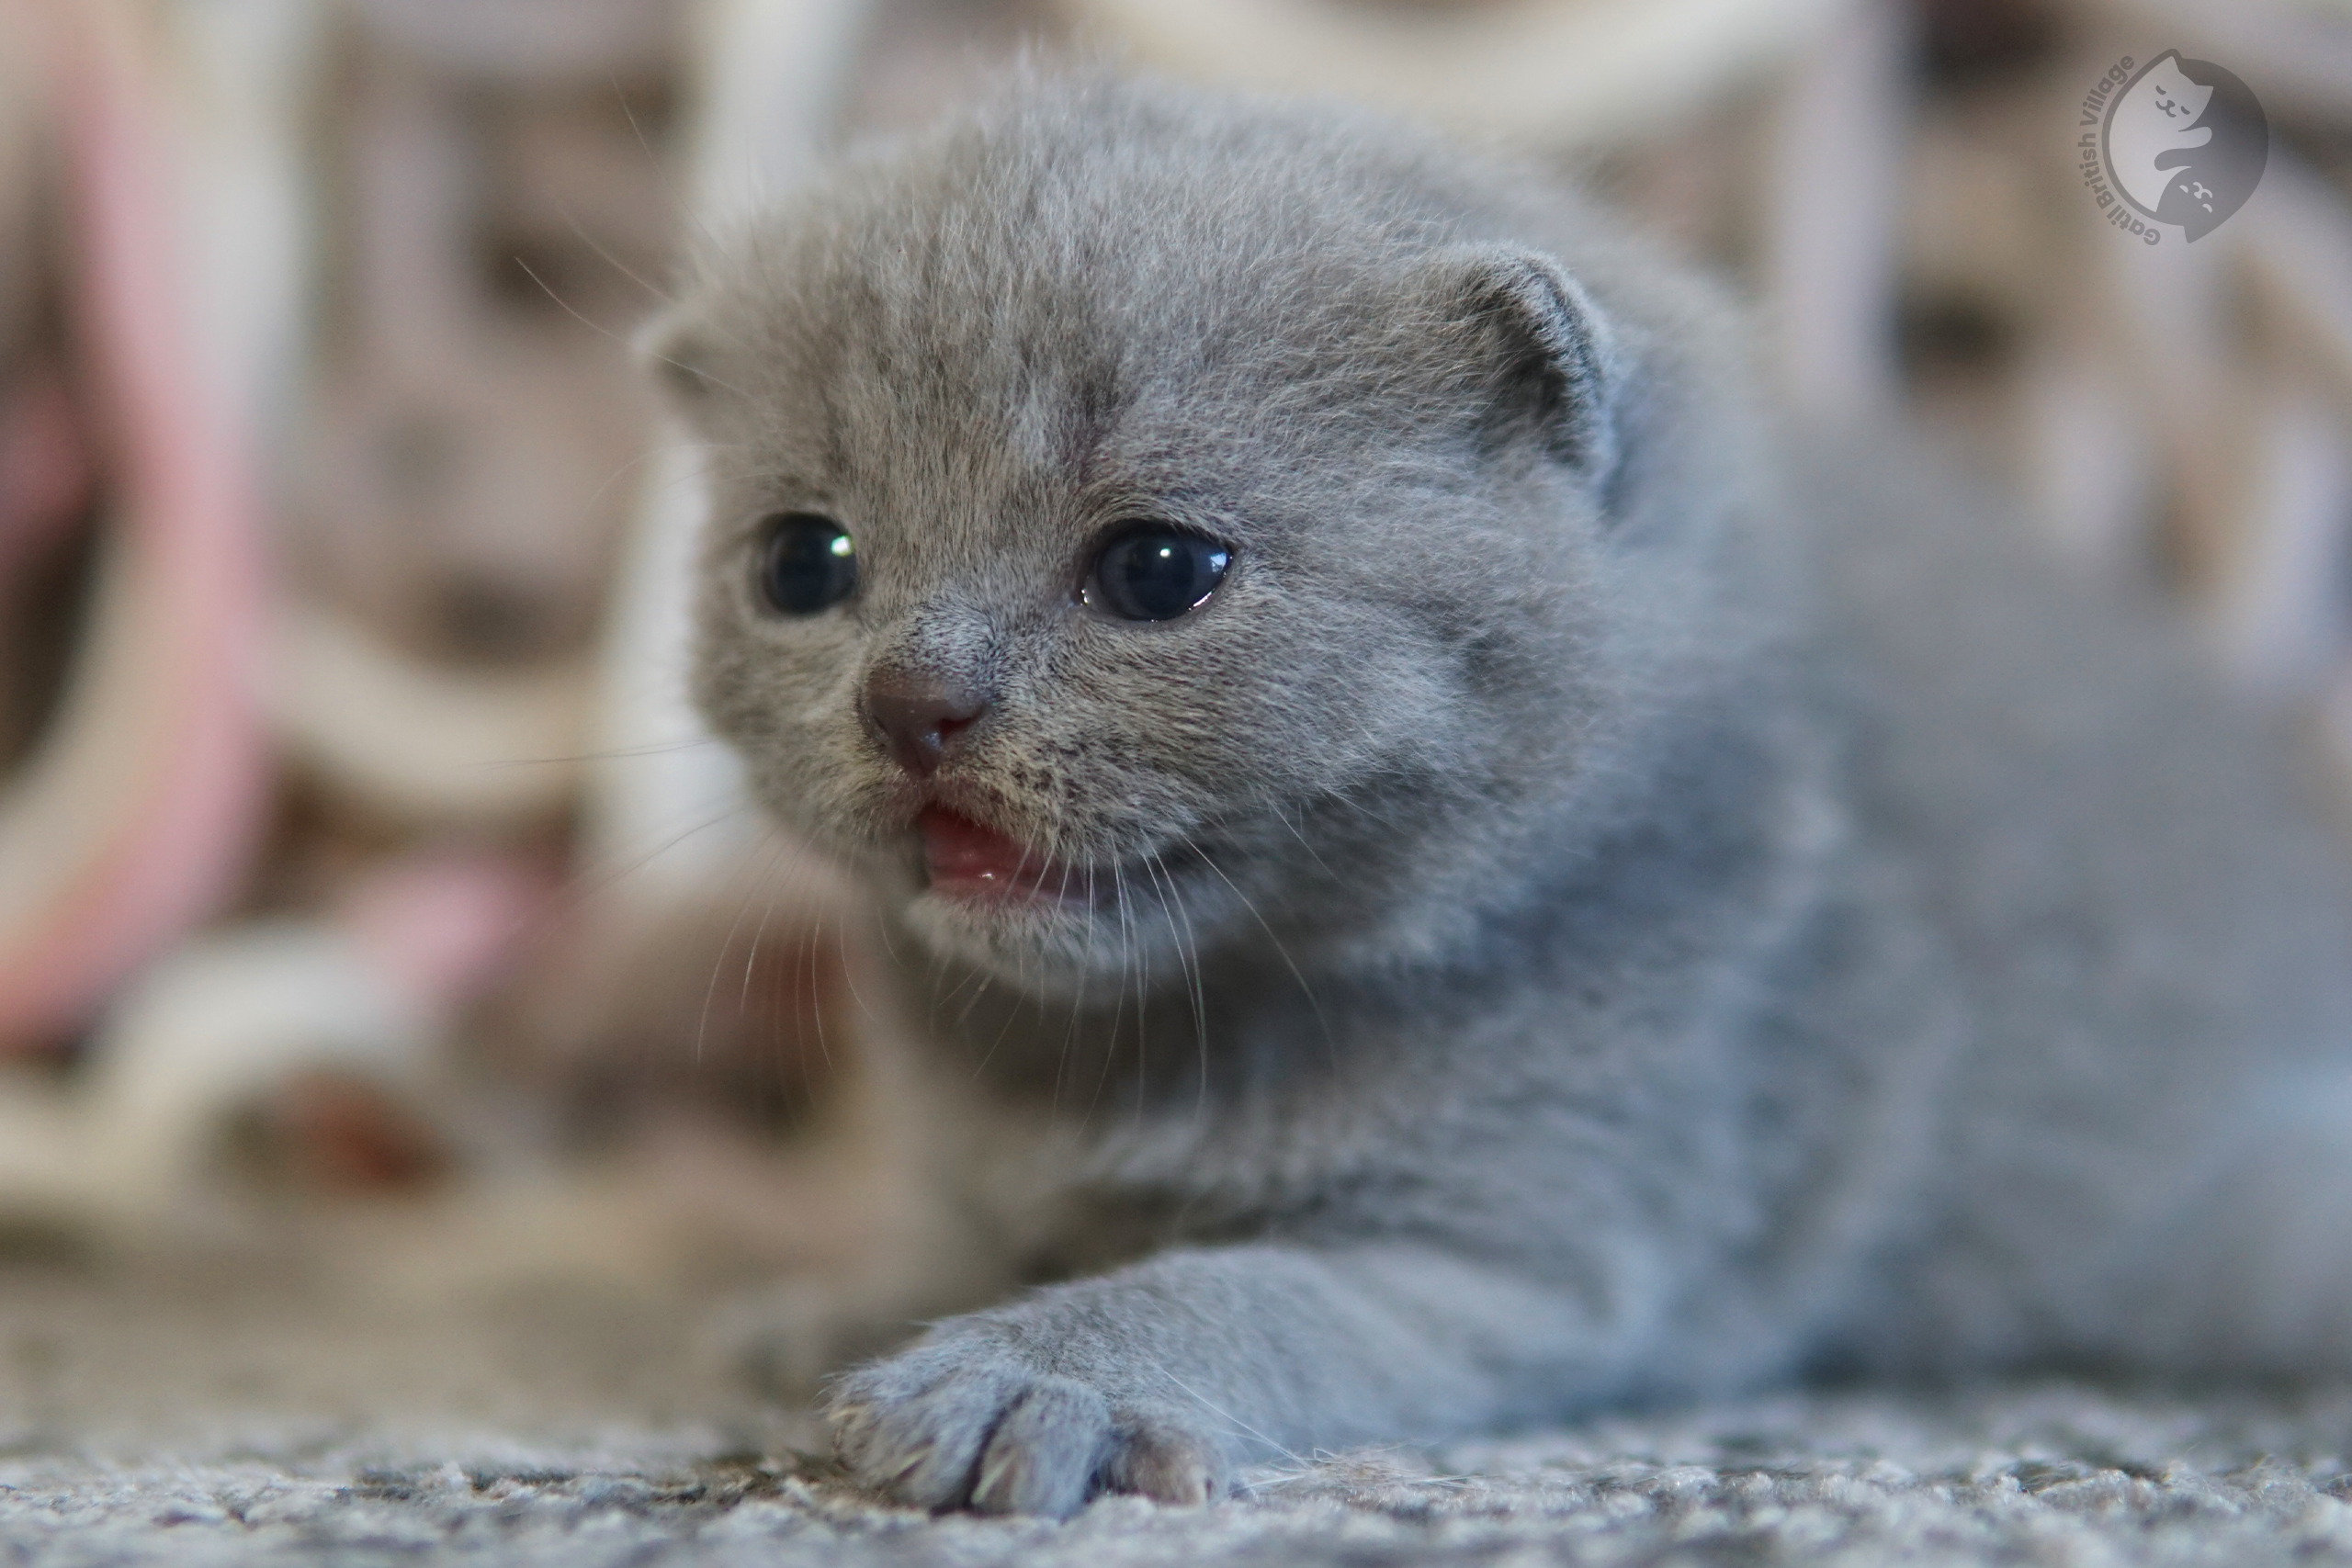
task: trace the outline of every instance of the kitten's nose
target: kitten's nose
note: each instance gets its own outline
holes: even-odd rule
[[[899,765],[919,778],[933,773],[950,746],[979,717],[989,705],[989,694],[976,687],[952,680],[911,678],[894,672],[877,672],[869,682],[864,697],[866,720]]]

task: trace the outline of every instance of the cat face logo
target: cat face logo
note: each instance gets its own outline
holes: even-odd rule
[[[2182,228],[2188,242],[2198,240],[2238,210],[2251,196],[2267,162],[2267,118],[2242,79],[2211,62],[2183,59],[2177,50],[2154,59],[2108,96],[2099,141],[2105,173],[2115,195],[2146,219]]]

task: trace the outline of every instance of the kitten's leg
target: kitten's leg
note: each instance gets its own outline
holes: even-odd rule
[[[841,1456],[859,1482],[916,1506],[1067,1516],[1098,1490],[1136,1493],[1171,1502],[1203,1502],[1229,1489],[1236,1464],[1322,1447],[1442,1436],[1587,1386],[1605,1370],[1595,1314],[1572,1288],[1541,1285],[1425,1247],[1366,1247],[1336,1251],[1266,1244],[1166,1254],[1108,1276],[1046,1289],[1012,1303],[941,1323],[916,1348],[844,1376],[829,1403]]]

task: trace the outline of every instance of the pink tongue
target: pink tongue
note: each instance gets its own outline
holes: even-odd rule
[[[927,807],[916,819],[922,835],[926,867],[933,890],[953,893],[970,893],[1013,890],[1018,880],[1021,891],[1029,891],[1043,864],[1030,863],[1023,847],[1003,835],[941,807]]]

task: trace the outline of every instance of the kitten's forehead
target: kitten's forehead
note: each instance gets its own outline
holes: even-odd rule
[[[820,498],[880,522],[893,518],[919,535],[1010,543],[1010,534],[1084,526],[1082,513],[1138,476],[1119,457],[1118,426],[1136,400],[1136,355],[1100,284],[1079,268],[1055,268],[1018,235],[975,236],[956,214],[889,202],[860,214],[862,234],[830,224],[815,244],[783,232],[768,264],[794,283],[755,293],[762,326],[752,348],[750,424],[741,434],[765,473],[816,487]]]
[[[744,254],[726,318],[757,322],[746,367],[776,467],[820,468],[827,482],[874,499],[957,494],[978,513],[1010,506],[1035,524],[1041,495],[1216,483],[1219,467],[1245,485],[1277,424],[1274,403],[1352,367],[1376,375],[1377,356],[1341,351],[1388,333],[1379,298],[1398,274],[1399,230],[1287,172],[1233,167],[1238,154],[1105,144],[1098,124],[1091,141],[1072,146],[1035,127],[998,128],[953,149],[860,169],[780,212]],[[1329,431],[1347,400],[1327,396],[1313,426]]]

